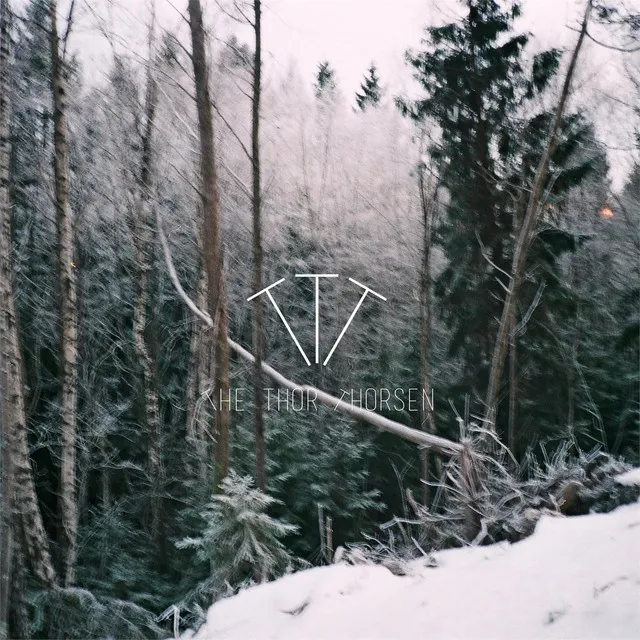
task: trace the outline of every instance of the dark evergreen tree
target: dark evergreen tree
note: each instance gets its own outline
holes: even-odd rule
[[[332,96],[335,92],[337,86],[335,76],[335,70],[333,69],[328,61],[319,62],[316,75],[316,79],[314,85],[315,94],[318,99],[327,96]]]
[[[463,21],[427,29],[426,49],[419,53],[407,52],[407,61],[415,70],[415,77],[426,91],[426,97],[413,102],[398,101],[403,113],[420,120],[431,119],[441,130],[441,142],[432,146],[431,153],[441,167],[441,182],[451,198],[439,233],[449,264],[436,285],[451,332],[451,355],[462,357],[463,371],[460,383],[462,389],[484,391],[483,377],[493,344],[501,302],[501,290],[495,279],[498,274],[509,269],[504,240],[512,225],[509,213],[502,204],[503,194],[499,186],[499,166],[494,150],[497,143],[510,137],[516,109],[526,90],[522,54],[528,39],[526,35],[511,35],[514,20],[521,11],[516,3],[508,12],[494,0],[474,0],[468,4],[468,12]]]
[[[435,284],[443,315],[451,333],[449,355],[459,359],[461,375],[454,390],[481,398],[486,386],[489,360],[493,349],[513,248],[526,203],[524,198],[543,148],[550,115],[543,113],[530,119],[523,115],[526,104],[546,88],[558,67],[560,51],[552,50],[536,55],[529,70],[523,53],[529,36],[513,33],[514,21],[520,14],[520,5],[516,1],[507,8],[494,0],[474,0],[467,3],[467,13],[462,21],[427,29],[424,52],[407,52],[407,61],[415,70],[414,76],[426,91],[426,97],[415,101],[397,100],[402,113],[418,120],[431,122],[440,130],[440,139],[432,144],[430,152],[440,170],[441,183],[448,193],[448,204],[437,236],[447,259],[445,268]],[[554,158],[554,167],[564,166],[584,132],[584,122],[568,119],[564,125],[567,142],[559,146]],[[583,161],[574,171],[556,173],[549,183],[553,184],[552,199],[582,178],[588,167]]]
[[[383,93],[375,64],[372,63],[367,72],[360,88],[360,92],[356,92],[356,102],[358,107],[361,111],[365,111],[368,106],[375,107],[380,103]]]

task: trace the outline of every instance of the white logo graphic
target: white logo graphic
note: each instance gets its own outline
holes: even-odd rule
[[[382,300],[387,301],[385,297],[370,288],[351,278],[348,280],[364,290],[360,299],[324,361],[321,365],[326,366],[331,358],[335,351],[365,300],[370,293]],[[271,292],[271,290],[283,282],[286,278],[283,278],[247,298],[248,302],[265,293],[269,299],[299,351],[308,366],[312,365],[310,361],[277,304]],[[319,288],[320,278],[337,278],[339,274],[295,274],[299,278],[310,278],[314,279],[315,289],[315,363],[320,364],[319,346],[320,326],[319,307],[320,309]]]

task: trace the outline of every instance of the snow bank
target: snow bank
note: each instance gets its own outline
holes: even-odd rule
[[[629,471],[620,475],[615,478],[616,482],[622,485],[627,486],[633,486],[640,485],[640,468],[636,468]]]
[[[275,639],[279,640],[336,639],[493,639],[518,640],[525,639],[640,638],[640,502],[609,513],[569,518],[546,516],[541,519],[534,535],[518,543],[452,550],[438,553],[438,568],[428,568],[416,561],[410,576],[398,577],[383,567],[335,565],[303,571],[262,586],[255,587],[215,604],[208,612],[207,622],[194,637],[198,639]]]

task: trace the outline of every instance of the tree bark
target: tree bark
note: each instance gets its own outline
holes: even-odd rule
[[[3,323],[0,327],[0,451],[1,456],[0,481],[2,496],[2,510],[0,514],[0,638],[8,637],[9,592],[12,558],[12,519],[14,495],[13,463],[9,427],[11,422],[10,407],[7,401],[7,395],[10,385],[8,377],[8,368],[5,363],[5,328]],[[4,310],[7,303],[8,287],[11,278],[10,255],[10,246],[11,240],[4,223],[10,216],[9,167],[10,157],[9,121],[10,117],[9,94],[9,49],[10,45],[8,0],[0,0],[0,263],[0,312],[4,318]]]
[[[430,370],[431,312],[431,254],[433,234],[433,226],[435,210],[435,200],[428,195],[423,168],[419,168],[419,185],[422,216],[423,232],[422,258],[420,276],[420,379],[422,392],[431,398],[432,392]],[[430,498],[429,478],[430,474],[430,451],[424,448],[421,452],[423,488],[422,499],[424,506],[428,506]],[[430,405],[424,406],[424,399],[421,405],[421,428],[431,434],[436,433],[435,418]]]
[[[217,490],[229,471],[230,389],[229,370],[228,317],[223,272],[219,193],[215,156],[213,118],[209,86],[209,72],[206,58],[205,35],[200,0],[190,0],[188,5],[192,46],[192,58],[195,80],[200,146],[201,192],[203,219],[204,255],[208,286],[208,310],[213,323],[215,357],[214,392],[217,407],[215,432],[216,440],[214,485]]]
[[[187,384],[187,402],[186,431],[189,444],[193,452],[193,463],[189,463],[189,474],[198,477],[202,483],[208,482],[209,468],[207,461],[207,455],[210,430],[206,427],[210,417],[210,404],[201,400],[209,390],[213,378],[212,341],[211,331],[207,329],[203,330],[202,324],[194,321],[190,344],[190,355],[189,374]],[[199,308],[207,307],[207,288],[206,275],[204,268],[199,267],[200,275],[196,290],[196,297]],[[202,260],[203,255],[202,244],[198,239],[198,254]]]
[[[24,534],[24,547],[29,557],[34,573],[43,587],[52,588],[57,581],[37,497],[34,478],[29,456],[28,436],[22,384],[23,378],[23,366],[18,337],[18,324],[12,280],[11,211],[9,172],[10,149],[9,126],[9,13],[8,0],[0,0],[0,270],[0,351],[2,355],[2,389],[0,415],[2,421],[3,451],[11,457],[12,464],[8,467],[3,466],[3,471],[9,471],[9,489],[5,486],[4,498],[8,500],[9,510],[9,524],[15,539],[17,514]],[[2,577],[8,576],[8,558],[2,566]],[[2,544],[9,540],[8,534]]]
[[[13,559],[11,577],[11,599],[9,611],[9,625],[14,638],[30,638],[30,625],[29,604],[27,590],[28,579],[24,546],[24,536],[22,532],[22,526],[18,514],[14,514],[13,520],[14,536]]]
[[[262,65],[261,9],[261,0],[254,0],[254,18],[255,50],[253,74],[252,125],[252,189],[253,255],[253,292],[262,290],[263,259],[261,219],[261,211],[262,205],[261,190],[260,139],[259,137]],[[254,395],[254,422],[255,442],[256,486],[264,492],[266,485],[266,451],[262,364],[264,353],[264,325],[262,299],[256,296],[253,300],[253,317],[252,334],[253,350],[255,358],[253,373]]]
[[[54,170],[58,249],[58,263],[60,294],[60,359],[61,393],[60,412],[61,444],[60,499],[62,566],[65,586],[72,586],[75,581],[75,569],[77,546],[76,447],[77,364],[77,312],[73,230],[70,206],[68,136],[66,114],[66,85],[57,26],[57,0],[50,0],[51,58],[52,64],[51,79],[54,113]]]
[[[199,439],[201,435],[199,426],[198,409],[198,402],[201,392],[203,365],[203,333],[201,324],[194,319],[189,348],[190,357],[187,383],[186,432],[190,444],[194,445]],[[206,292],[205,275],[201,272],[196,289],[196,303],[201,308],[206,307]],[[200,246],[198,254],[202,254]]]
[[[154,223],[150,211],[152,199],[153,179],[153,136],[157,103],[157,86],[150,69],[148,70],[144,114],[144,129],[142,137],[142,152],[138,182],[138,192],[137,209],[134,214],[132,231],[136,269],[135,297],[133,322],[134,340],[134,348],[142,379],[142,392],[144,424],[148,437],[148,460],[151,489],[151,535],[157,546],[161,544],[163,467],[161,445],[162,435],[155,367],[146,338],[148,290],[149,275],[152,263],[151,240],[151,232]],[[152,46],[150,43],[150,65]]]
[[[515,332],[516,324],[515,312],[511,314],[510,325],[509,364],[509,408],[508,425],[507,446],[515,458],[516,419],[517,409],[517,340]]]
[[[527,257],[533,238],[548,175],[551,158],[557,147],[558,135],[577,61],[587,30],[593,0],[588,0],[578,39],[571,58],[549,133],[547,145],[538,166],[532,191],[528,203],[526,212],[516,245],[513,258],[511,280],[505,299],[491,365],[485,408],[484,425],[495,431],[496,427],[497,400],[509,342],[509,331],[511,319],[515,312],[517,294],[524,276]]]
[[[8,367],[5,363],[5,330],[4,323],[0,328],[0,437],[1,469],[0,482],[2,494],[2,511],[0,515],[0,638],[8,637],[9,591],[12,557],[12,520],[14,493],[13,465],[9,427],[11,422],[10,407],[7,401],[7,394],[10,387],[8,376]],[[5,228],[5,220],[10,221],[10,191],[9,178],[10,144],[9,66],[10,50],[9,15],[8,0],[0,0],[0,262],[0,311],[4,317],[4,310],[7,303],[8,287],[11,278],[10,253],[10,224]]]
[[[7,430],[9,422],[8,415],[5,414],[7,404],[3,402],[0,417],[1,477],[0,482],[2,494],[2,505],[0,515],[0,639],[8,638],[9,590],[12,566],[12,528],[11,521],[13,509],[13,501],[14,488],[12,455],[9,436]],[[5,397],[5,389],[9,387],[4,364],[3,345],[0,341],[0,399]]]

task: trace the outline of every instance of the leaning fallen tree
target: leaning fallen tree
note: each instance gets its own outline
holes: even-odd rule
[[[444,455],[453,456],[461,454],[463,450],[463,445],[430,433],[412,428],[384,417],[370,410],[354,406],[322,390],[310,385],[299,384],[287,378],[266,362],[262,362],[262,371],[279,386],[315,399],[320,403],[327,407],[368,423],[382,430],[414,443],[423,448],[428,448]],[[172,284],[180,297],[194,314],[209,327],[213,327],[213,323],[209,314],[199,308],[183,289],[174,266],[168,242],[157,213],[157,226],[166,264]],[[228,337],[229,346],[238,356],[252,364],[256,361],[254,356],[247,350]]]
[[[544,199],[552,158],[558,146],[560,127],[573,80],[578,59],[587,31],[593,0],[587,0],[586,6],[578,38],[571,57],[548,136],[547,144],[538,166],[530,195],[524,220],[520,229],[514,252],[509,285],[507,289],[491,364],[485,406],[484,425],[495,433],[498,396],[509,343],[511,323],[515,315],[518,291],[524,279],[528,253],[534,240],[536,227]]]

